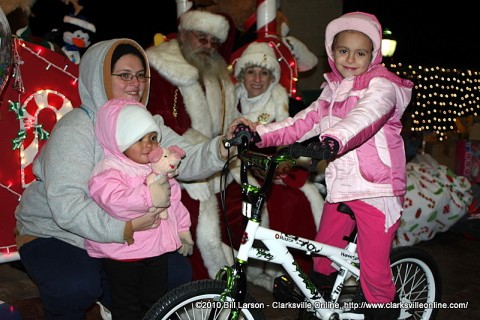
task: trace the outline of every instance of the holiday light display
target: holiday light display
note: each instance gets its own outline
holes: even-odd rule
[[[12,57],[12,41],[11,30],[7,18],[4,13],[0,7],[0,91],[1,93],[9,78],[10,74],[11,63]]]
[[[53,127],[60,118],[75,107],[79,106],[80,102],[78,94],[78,66],[70,62],[68,58],[44,47],[15,38],[12,40],[13,56],[11,67],[11,75],[1,94],[0,117],[0,123],[2,130],[0,136],[0,152],[2,159],[0,175],[0,197],[2,205],[0,212],[0,261],[8,260],[16,250],[14,239],[13,230],[15,224],[14,211],[25,188],[35,180],[32,169],[33,162],[41,148],[46,142]]]
[[[456,123],[456,119],[468,116],[478,117],[480,110],[480,70],[467,70],[437,66],[430,67],[419,65],[405,65],[401,63],[391,63],[386,66],[401,77],[411,79],[414,83],[414,88],[411,105],[408,108],[412,115],[413,124],[412,130],[429,134],[433,134],[438,141],[445,141],[451,136],[457,137],[461,133]]]
[[[7,80],[1,87],[0,123],[2,130],[0,136],[0,152],[2,159],[0,174],[0,201],[2,205],[0,212],[0,256],[17,251],[12,231],[15,223],[14,212],[24,190],[35,178],[32,171],[33,160],[47,139],[56,122],[66,113],[80,104],[78,93],[78,65],[71,63],[69,59],[43,47],[17,39],[12,39],[13,64],[2,65],[0,76]],[[480,106],[480,71],[441,67],[404,64],[398,63],[387,63],[388,68],[403,78],[411,79],[415,85],[411,104],[408,108],[412,116],[413,123],[412,130],[432,135],[439,141],[444,141],[459,133],[456,119],[468,116],[478,117]],[[296,62],[292,53],[286,44],[277,36],[275,18],[276,14],[275,1],[269,0],[257,0],[257,41],[268,43],[275,51],[281,67],[281,83],[293,99],[299,97],[297,90],[298,75]],[[176,1],[185,11],[191,7],[191,1]],[[232,60],[240,56],[244,47],[233,53]],[[2,38],[3,44],[10,39]]]

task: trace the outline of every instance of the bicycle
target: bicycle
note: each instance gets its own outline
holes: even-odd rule
[[[360,273],[360,264],[356,250],[356,229],[348,238],[348,245],[344,248],[335,247],[293,235],[287,234],[260,226],[261,220],[261,210],[278,166],[286,161],[292,164],[300,157],[311,157],[314,163],[323,158],[322,151],[296,143],[280,150],[274,155],[267,155],[249,150],[250,132],[241,131],[235,138],[226,142],[226,146],[238,145],[238,156],[241,160],[242,203],[242,212],[248,219],[243,238],[232,266],[224,266],[218,273],[215,279],[198,280],[188,283],[169,292],[154,305],[145,316],[145,320],[164,319],[265,319],[262,308],[267,307],[247,292],[246,269],[250,258],[282,265],[287,274],[275,279],[274,295],[277,299],[299,308],[299,319],[364,319],[361,308],[367,305],[355,300],[357,296],[347,284],[353,282],[357,292],[361,291],[358,281]],[[396,306],[401,308],[399,319],[434,319],[438,310],[433,307],[441,299],[441,282],[439,270],[433,258],[425,251],[416,247],[398,247],[392,250],[390,258],[393,278],[400,301]],[[297,264],[289,249],[294,249],[313,256],[324,256],[330,259],[338,271],[331,292],[320,292],[309,277]],[[253,167],[266,171],[264,183],[259,187],[249,184],[248,179],[248,170]],[[354,217],[351,209],[347,205],[341,203],[338,210]]]

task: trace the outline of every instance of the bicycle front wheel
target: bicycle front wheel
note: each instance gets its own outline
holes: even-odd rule
[[[396,288],[403,306],[401,312],[399,319],[426,320],[430,320],[435,319],[438,309],[432,307],[435,302],[440,302],[441,296],[441,280],[439,270],[437,265],[433,258],[425,251],[416,247],[397,247],[392,252],[390,257],[391,261],[391,267]]]
[[[226,319],[231,319],[231,307],[235,302],[232,298],[228,297],[224,303],[217,303],[227,284],[223,281],[208,279],[191,282],[181,286],[169,292],[163,297],[148,311],[143,320],[170,320],[193,319],[199,320],[206,319],[213,319],[217,320]],[[237,319],[242,320],[264,320],[265,318],[261,309],[254,308],[258,303],[250,294],[246,293],[246,297],[244,302],[247,307],[242,309]]]

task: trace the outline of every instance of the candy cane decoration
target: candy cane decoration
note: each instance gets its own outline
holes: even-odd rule
[[[25,138],[20,146],[20,155],[22,187],[25,188],[36,179],[33,173],[33,161],[39,150],[39,139],[46,140],[49,134],[42,128],[42,124],[38,122],[38,117],[41,111],[47,109],[52,110],[55,114],[56,118],[56,122],[64,115],[73,109],[71,101],[62,94],[53,90],[40,90],[27,97],[21,108],[25,110],[23,117],[20,118],[20,131],[25,133]]]
[[[284,86],[290,97],[296,97],[297,95],[296,83],[298,79],[298,70],[292,50],[281,40],[277,33],[277,28],[276,17],[277,15],[276,0],[257,0],[257,22],[257,37],[259,42],[268,42],[269,44],[275,51],[281,67],[281,79],[279,79],[280,84]]]
[[[274,36],[277,34],[276,29],[276,0],[257,0],[257,30],[258,38],[261,38],[269,36]]]
[[[191,9],[193,5],[192,1],[186,0],[178,0],[176,1],[177,7],[177,19],[184,13]]]

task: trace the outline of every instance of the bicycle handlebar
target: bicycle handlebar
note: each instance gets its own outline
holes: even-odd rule
[[[317,160],[322,160],[326,159],[330,157],[330,149],[319,142],[313,142],[306,146],[299,143],[295,143],[286,148],[290,149],[289,150],[289,155],[296,159],[300,157],[306,157],[311,158]]]
[[[235,130],[233,138],[224,142],[224,146],[228,149],[232,146],[240,146],[245,145],[245,146],[252,142],[253,142],[253,137],[256,133],[252,132],[249,127],[243,124],[238,124]]]
[[[277,153],[277,155],[281,155],[288,156],[294,159],[297,159],[301,157],[307,157],[318,161],[329,158],[330,154],[330,149],[319,142],[313,142],[306,146],[299,143],[295,143],[287,147],[280,149]],[[249,149],[249,145],[253,142],[260,141],[260,137],[255,133],[251,131],[249,127],[242,124],[239,124],[236,128],[234,138],[230,139],[225,142],[225,147],[229,148],[232,146],[238,146],[240,150],[239,154]]]

